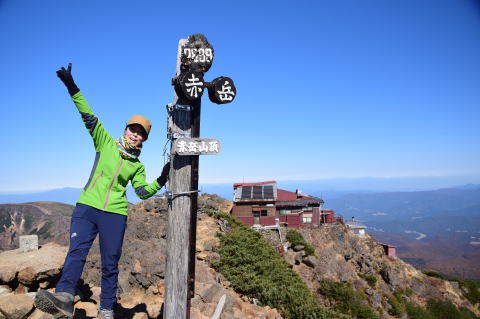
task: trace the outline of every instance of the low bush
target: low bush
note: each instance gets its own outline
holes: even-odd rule
[[[449,280],[450,278],[447,276],[443,274],[433,271],[423,271],[424,274],[428,276],[437,278],[445,280]]]
[[[304,250],[307,255],[315,255],[315,251],[313,246],[306,242],[301,233],[295,230],[288,230],[286,237],[287,241],[291,243],[294,246],[301,245],[305,247]]]
[[[436,319],[429,311],[422,307],[418,305],[411,302],[407,302],[405,305],[406,311],[408,315],[409,319]]]
[[[361,274],[360,272],[359,277],[360,277],[364,279],[372,288],[375,288],[377,280],[377,279],[374,275],[368,274]]]
[[[340,312],[352,316],[353,318],[364,319],[378,319],[378,316],[374,312],[363,300],[362,296],[357,292],[347,283],[334,282],[325,280],[323,280],[320,285],[319,292],[328,298],[336,302],[335,309]]]
[[[391,296],[388,296],[388,303],[389,303],[391,307],[388,312],[392,315],[398,317],[402,316],[405,312],[405,307],[403,303],[401,298],[398,298],[395,294]]]
[[[468,291],[464,295],[471,303],[475,304],[480,303],[480,281],[474,280],[456,280],[454,281],[458,281],[460,285]]]
[[[263,239],[259,233],[247,227],[227,213],[216,213],[215,217],[227,220],[231,230],[225,234],[218,234],[220,241],[220,245],[216,250],[220,255],[220,260],[214,263],[214,267],[228,279],[236,291],[249,297],[258,299],[261,305],[267,305],[278,310],[285,319],[323,319],[344,318],[344,316],[317,304],[315,299],[299,276],[294,272],[272,247]]]
[[[427,303],[427,310],[432,314],[435,319],[477,319],[480,318],[467,309],[463,308],[458,309],[453,303],[449,301],[445,301],[430,299]]]
[[[439,278],[445,280],[454,281],[458,282],[461,286],[467,290],[467,291],[464,295],[471,303],[475,304],[480,303],[480,281],[476,280],[467,280],[459,279],[451,277],[432,271],[424,271],[423,273],[428,276]]]
[[[406,312],[409,319],[480,319],[472,312],[465,308],[457,308],[457,306],[450,301],[445,301],[432,299],[428,300],[426,309],[410,301],[405,301],[409,299],[401,297],[412,293],[408,290],[396,290],[393,295],[388,297],[388,302],[392,307],[389,311],[390,314],[396,317],[401,317]]]

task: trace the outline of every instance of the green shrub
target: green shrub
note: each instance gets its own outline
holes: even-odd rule
[[[336,301],[335,310],[359,319],[378,319],[378,318],[370,307],[364,303],[362,296],[357,292],[347,283],[334,282],[325,280],[322,280],[320,284],[319,292],[330,299]]]
[[[476,280],[465,280],[453,278],[433,271],[424,271],[423,273],[428,276],[439,278],[445,280],[454,281],[458,282],[461,286],[467,290],[468,292],[464,294],[467,299],[473,304],[480,303],[480,281]]]
[[[408,315],[409,319],[436,319],[429,311],[422,307],[411,302],[407,302],[405,305],[406,311]]]
[[[391,295],[393,296],[388,296],[388,302],[391,306],[391,308],[388,312],[392,315],[398,317],[402,316],[405,312],[405,307],[403,303],[401,298],[399,298],[395,295]]]
[[[360,277],[364,279],[372,288],[375,288],[377,280],[377,279],[374,275],[368,274],[364,274],[360,273],[359,276]]]
[[[437,278],[445,280],[449,280],[449,276],[448,278],[447,276],[437,272],[433,271],[423,271],[424,274],[428,276]]]
[[[278,310],[285,319],[318,319],[343,318],[344,316],[333,311],[322,307],[316,303],[315,299],[299,276],[295,273],[271,246],[263,239],[259,233],[244,225],[227,213],[216,213],[215,217],[227,220],[232,230],[225,234],[219,234],[220,245],[216,251],[220,254],[220,260],[214,263],[214,267],[228,279],[236,291],[249,297],[258,299],[261,305],[267,305]]]
[[[427,303],[427,310],[432,314],[435,319],[478,319],[478,317],[470,311],[464,308],[459,309],[450,301],[445,301],[430,299]]]
[[[305,246],[304,250],[307,255],[315,255],[315,250],[313,246],[306,242],[301,233],[295,230],[288,230],[286,237],[287,241],[291,243],[293,246],[300,245]]]
[[[215,212],[209,209],[205,210],[202,212],[211,217],[213,217],[215,213],[213,213]]]
[[[388,311],[392,315],[398,317],[402,316],[406,312],[408,315],[409,319],[480,319],[480,318],[466,308],[462,308],[458,309],[452,302],[448,301],[435,300],[433,299],[428,300],[426,309],[412,302],[406,301],[401,297],[405,295],[408,296],[412,293],[411,289],[406,289],[404,290],[396,290],[393,295],[388,297],[388,301],[392,308]]]
[[[480,302],[480,281],[472,280],[456,280],[454,281],[458,281],[461,286],[467,289],[468,292],[464,294],[465,296],[471,303],[476,304]]]

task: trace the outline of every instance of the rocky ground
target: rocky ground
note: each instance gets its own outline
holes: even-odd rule
[[[303,236],[315,249],[315,256],[307,256],[302,246],[291,247],[285,240],[287,229],[262,231],[264,238],[280,251],[287,262],[303,279],[320,304],[330,308],[332,303],[317,291],[322,280],[329,279],[336,282],[348,282],[356,290],[364,295],[366,302],[386,319],[394,318],[388,315],[389,304],[386,298],[398,289],[410,289],[413,293],[407,298],[423,307],[428,298],[450,300],[458,306],[466,307],[478,315],[480,311],[465,299],[461,287],[456,283],[426,276],[398,258],[386,257],[379,243],[369,235],[361,238],[349,233],[345,225],[339,224],[312,229],[299,229]],[[130,206],[127,228],[120,265],[117,318],[161,318],[164,295],[164,281],[166,260],[167,212],[165,199],[155,198]],[[53,289],[60,275],[67,248],[53,243],[42,245],[39,251],[25,252],[13,250],[0,253],[0,319],[51,319],[52,317],[34,308],[33,299],[38,289]],[[210,319],[223,295],[226,301],[220,318],[282,318],[275,309],[257,306],[254,300],[236,293],[226,279],[211,267],[211,262],[221,257],[214,251],[220,240],[214,234],[229,228],[219,221],[203,213],[199,213],[197,227],[195,296],[191,299],[191,319]],[[75,318],[96,318],[99,300],[100,262],[98,244],[96,241],[90,252],[78,290],[75,307]],[[229,210],[232,203],[215,195],[205,194],[199,197],[199,211]],[[376,279],[374,285],[368,282],[367,277]]]
[[[408,299],[424,307],[429,298],[451,301],[458,306],[465,307],[478,315],[480,314],[479,305],[474,306],[464,298],[464,293],[457,283],[438,279],[427,276],[410,265],[397,258],[387,257],[382,248],[374,238],[368,235],[362,238],[350,233],[344,225],[338,224],[312,229],[305,228],[299,230],[307,241],[315,247],[315,257],[306,255],[300,247],[289,247],[283,254],[284,258],[296,272],[300,275],[311,291],[317,298],[319,303],[327,307],[332,305],[318,291],[321,281],[327,279],[337,282],[348,282],[357,291],[364,293],[368,304],[374,309],[382,309],[382,318],[394,318],[387,313],[391,307],[386,297],[399,290],[411,290],[412,294]],[[275,246],[281,245],[278,230],[261,231],[265,239]],[[376,283],[372,286],[367,282],[366,277],[375,277]],[[286,229],[281,229],[281,236],[285,241]]]
[[[164,283],[166,240],[166,212],[163,200],[153,199],[130,207],[128,224],[120,266],[118,304],[116,315],[120,318],[161,318],[162,305],[164,296]],[[43,313],[34,307],[33,300],[37,289],[47,289],[52,290],[60,274],[67,248],[53,244],[46,244],[37,251],[23,253],[18,250],[7,251],[0,254],[0,318],[15,319],[25,318],[32,319],[50,319],[54,317]],[[191,302],[191,319],[211,319],[220,299],[225,295],[225,304],[220,318],[255,318],[276,319],[282,318],[274,308],[256,306],[253,299],[238,295],[221,274],[217,274],[210,266],[210,261],[220,258],[212,249],[219,243],[214,234],[220,230],[216,220],[204,214],[200,214],[197,226],[197,249],[195,295]],[[96,241],[89,255],[79,287],[79,294],[76,298],[74,318],[96,318],[99,295],[100,266],[98,245]],[[210,210],[220,207],[228,208],[229,203],[215,195],[203,195],[199,201],[199,208]]]

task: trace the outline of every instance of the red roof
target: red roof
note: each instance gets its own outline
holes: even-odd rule
[[[297,200],[297,194],[296,192],[292,192],[280,189],[277,189],[277,201],[293,201]],[[310,196],[304,195],[302,195],[302,198],[310,198]]]
[[[232,186],[235,188],[242,186],[252,186],[263,185],[267,184],[276,183],[276,181],[267,181],[265,182],[249,183],[236,183]]]

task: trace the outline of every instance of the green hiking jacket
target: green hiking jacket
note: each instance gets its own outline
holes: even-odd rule
[[[126,196],[126,186],[130,180],[137,195],[142,199],[146,199],[154,195],[161,187],[156,180],[150,184],[146,182],[146,174],[143,164],[137,159],[126,159],[121,157],[115,140],[105,129],[102,124],[94,114],[81,92],[78,92],[71,97],[80,113],[86,127],[93,139],[96,155],[93,167],[89,178],[77,202],[91,206],[104,211],[127,215],[128,204]]]

